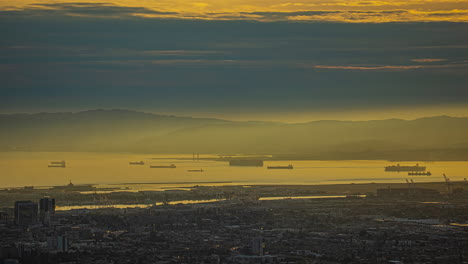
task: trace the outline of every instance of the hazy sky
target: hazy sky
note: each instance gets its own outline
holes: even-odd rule
[[[303,121],[319,119],[350,119],[411,118],[427,115],[441,115],[468,116],[468,0],[359,1],[355,0],[273,0],[183,1],[179,0],[105,1],[70,1],[32,0],[10,1],[0,0],[0,112],[74,111],[92,108],[121,108],[182,115],[220,117],[239,120],[256,119],[287,121]]]

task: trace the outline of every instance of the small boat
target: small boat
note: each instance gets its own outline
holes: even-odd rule
[[[268,166],[267,169],[292,169],[294,168],[293,165],[289,164],[291,165],[285,166]]]
[[[204,172],[204,170],[202,169],[194,169],[192,170],[188,170],[188,172]]]
[[[48,164],[48,167],[53,168],[66,168],[66,162],[64,161],[54,161],[56,162],[51,162],[49,166]]]
[[[155,165],[149,167],[151,168],[175,168],[177,167],[173,164],[169,165]]]
[[[426,171],[428,172],[409,172],[408,175],[411,176],[430,176],[432,175],[430,171]]]
[[[139,161],[141,162],[129,162],[129,165],[144,165],[145,164],[144,161]]]

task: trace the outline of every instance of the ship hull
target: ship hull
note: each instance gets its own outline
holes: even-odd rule
[[[49,166],[48,164],[48,167],[53,168],[65,168],[66,166],[66,162],[64,161],[54,161],[56,162],[51,162]]]
[[[392,172],[422,172],[426,170],[426,167],[424,166],[417,166],[419,165],[413,166],[402,166],[396,165],[398,166],[389,166],[385,167],[385,171]]]
[[[281,169],[285,170],[283,169],[290,170],[294,168],[291,166],[268,166],[267,169]]]
[[[263,160],[230,160],[229,163],[230,166],[248,166],[259,167],[263,167]]]

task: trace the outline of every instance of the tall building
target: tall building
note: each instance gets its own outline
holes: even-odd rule
[[[15,222],[17,225],[26,226],[32,224],[36,222],[38,218],[38,204],[31,201],[16,201],[14,210],[15,214]]]
[[[55,199],[53,198],[46,197],[41,199],[40,198],[39,207],[39,216],[42,223],[47,226],[50,224],[50,216],[54,214],[55,212]]]
[[[54,214],[55,212],[55,199],[53,198],[46,197],[41,199],[40,200],[39,205],[40,213],[42,214],[47,212],[50,214]]]
[[[68,246],[69,242],[67,237],[65,236],[58,236],[57,239],[57,249],[61,251],[68,251]]]

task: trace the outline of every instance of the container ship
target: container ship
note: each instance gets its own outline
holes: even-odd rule
[[[57,161],[55,162],[51,162],[49,166],[48,164],[48,167],[55,168],[66,168],[66,162],[64,161]]]
[[[142,165],[146,164],[142,161],[138,162],[129,162],[130,165]]]
[[[155,165],[149,167],[151,168],[175,168],[177,167],[173,164],[169,165]]]
[[[394,165],[385,167],[385,171],[394,172],[401,172],[405,171],[410,172],[418,172],[425,171],[427,167],[423,166],[419,166],[419,164],[417,164],[414,166],[401,166],[398,164],[396,165]]]
[[[293,165],[289,164],[291,165],[285,166],[268,166],[267,169],[292,169],[294,168]]]
[[[52,190],[57,191],[76,192],[77,192],[96,191],[96,187],[95,187],[92,185],[75,185],[70,181],[71,182],[67,185],[63,186],[56,186],[52,187]]]

